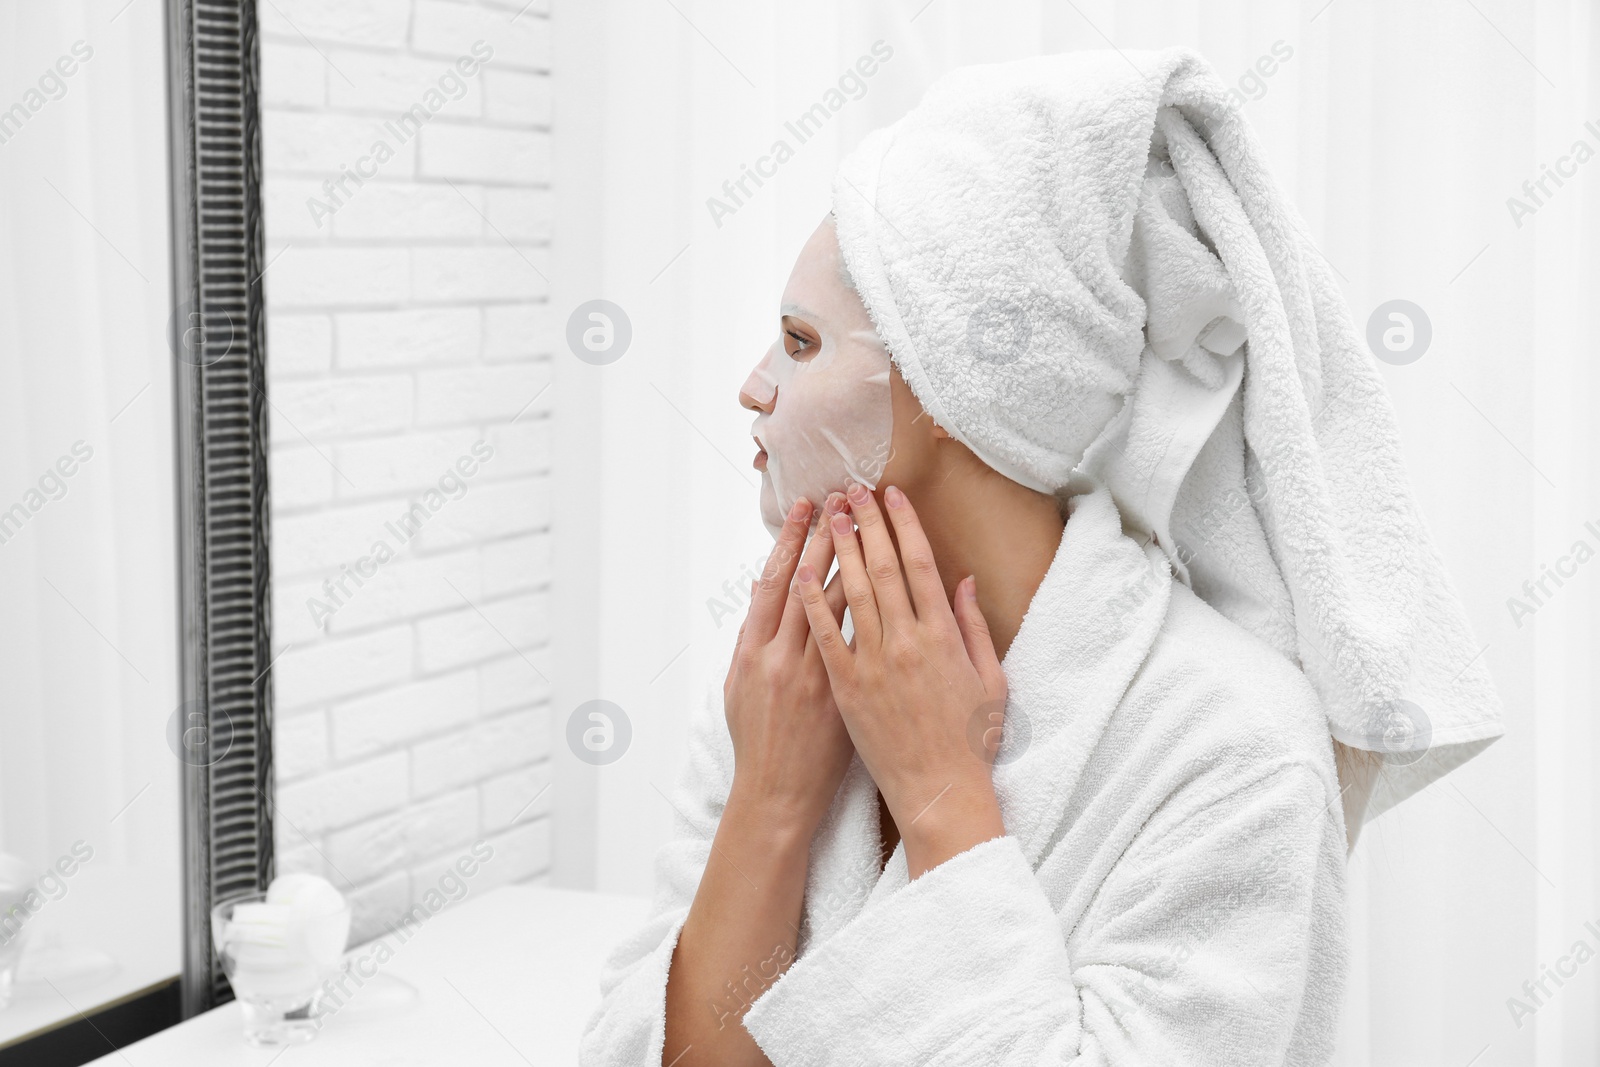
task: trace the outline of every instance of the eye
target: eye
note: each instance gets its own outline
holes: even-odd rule
[[[820,341],[811,331],[800,324],[786,318],[783,324],[783,334],[782,338],[785,349],[790,358],[800,362],[814,358]]]

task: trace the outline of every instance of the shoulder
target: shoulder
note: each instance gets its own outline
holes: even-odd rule
[[[1301,670],[1272,647],[1217,612],[1181,583],[1174,582],[1167,618],[1124,702],[1130,714],[1158,737],[1168,759],[1205,768],[1230,769],[1229,778],[1251,777],[1299,764],[1337,792],[1332,743],[1320,699]]]

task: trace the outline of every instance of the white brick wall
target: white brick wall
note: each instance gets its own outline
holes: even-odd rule
[[[260,8],[262,37],[275,641],[278,869],[317,871],[340,885],[357,904],[356,938],[369,937],[406,910],[473,841],[486,837],[496,849],[474,888],[539,877],[550,867],[550,716],[548,684],[528,662],[550,638],[548,397],[553,334],[547,307],[551,218],[549,20],[545,3],[503,0],[278,0]],[[418,104],[432,116],[411,136],[399,137],[400,116]],[[400,519],[420,503],[426,517],[414,538],[400,531]],[[313,618],[312,597],[333,609]],[[378,541],[394,556],[372,561]],[[323,585],[344,582],[336,602]]]

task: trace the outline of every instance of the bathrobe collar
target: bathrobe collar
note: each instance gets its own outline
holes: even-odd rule
[[[1171,570],[1164,553],[1127,535],[1108,489],[1089,483],[1067,501],[1068,519],[1056,554],[1029,607],[1002,665],[1008,680],[1006,720],[993,778],[1007,833],[1018,840],[1031,864],[1037,864],[1064,827],[1057,825],[1086,762],[1160,630],[1171,595]],[[875,783],[857,755],[813,844],[801,945],[826,939],[868,905],[909,883],[903,842],[879,875],[881,841]]]

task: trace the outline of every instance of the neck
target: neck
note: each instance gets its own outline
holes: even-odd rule
[[[968,575],[975,576],[978,601],[991,632],[997,654],[1003,659],[1019,629],[1024,616],[1059,547],[1065,524],[1055,498],[1022,486],[990,470],[963,448],[960,462],[911,497],[935,555],[948,598],[953,596],[956,586]]]

